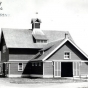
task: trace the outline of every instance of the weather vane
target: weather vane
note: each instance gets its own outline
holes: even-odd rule
[[[34,13],[36,14],[36,18],[38,18],[38,12]]]
[[[38,14],[38,12],[35,13]]]

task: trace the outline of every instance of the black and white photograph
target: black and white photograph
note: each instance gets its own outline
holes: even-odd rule
[[[0,88],[88,88],[88,1],[86,0],[0,0]]]

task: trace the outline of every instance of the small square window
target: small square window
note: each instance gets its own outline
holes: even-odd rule
[[[37,66],[37,63],[35,63],[35,66]]]
[[[41,66],[41,63],[39,61],[39,66]]]
[[[64,55],[64,59],[70,59],[70,52],[65,52]]]
[[[18,71],[23,71],[23,63],[19,63],[18,66]]]
[[[41,43],[43,43],[43,40],[41,40]]]
[[[3,53],[7,52],[6,51],[6,46],[4,44],[3,49]]]
[[[34,63],[32,63],[32,66],[34,66]]]

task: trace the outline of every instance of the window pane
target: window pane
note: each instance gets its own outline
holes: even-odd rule
[[[41,66],[41,63],[39,63],[39,66]]]
[[[66,54],[69,55],[69,53]]]
[[[64,59],[70,59],[70,52],[65,52],[64,55]]]
[[[18,71],[22,71],[23,70],[22,67],[22,63],[19,63],[18,66]]]
[[[22,63],[19,63],[19,65],[22,65]]]

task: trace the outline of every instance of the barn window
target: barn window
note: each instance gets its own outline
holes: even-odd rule
[[[41,62],[39,62],[39,66],[41,66]]]
[[[34,66],[34,63],[32,63],[32,66]]]
[[[18,71],[23,71],[23,63],[19,63],[18,66]]]
[[[37,66],[37,63],[35,63],[35,66]]]
[[[3,49],[3,53],[7,52],[6,51],[6,46],[4,44]]]
[[[37,39],[36,42],[37,43],[47,43],[47,40],[41,40]]]
[[[70,59],[70,52],[65,52],[64,55],[64,59]]]

